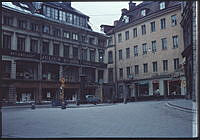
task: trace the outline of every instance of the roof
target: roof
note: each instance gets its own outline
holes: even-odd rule
[[[147,12],[145,17],[152,14],[160,11],[159,4],[162,1],[145,1],[136,6],[132,9],[130,10],[126,10],[126,12],[122,14],[120,18],[114,28],[114,29],[121,28],[123,26],[129,25],[129,24],[134,22],[138,20],[143,18],[142,14],[141,16],[141,10],[146,8]],[[178,1],[165,1],[166,3],[166,9],[174,6],[179,5],[182,3]],[[125,14],[128,18],[129,16],[129,22],[127,23],[123,22],[123,17]],[[112,30],[111,30],[107,33],[112,33]]]

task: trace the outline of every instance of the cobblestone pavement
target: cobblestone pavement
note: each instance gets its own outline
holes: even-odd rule
[[[145,102],[135,102],[124,104],[117,104],[110,106],[93,107],[77,108],[68,108],[64,110],[57,108],[40,108],[33,110],[29,108],[11,109],[3,109],[3,138],[21,137],[30,138],[42,138],[51,137],[55,138],[60,137],[70,138],[75,137],[129,137],[133,138],[138,137],[192,137],[193,133],[192,127],[193,121],[193,114],[177,110],[171,108],[166,106],[167,101],[149,101]]]

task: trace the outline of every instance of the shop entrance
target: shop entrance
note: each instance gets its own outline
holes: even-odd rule
[[[34,101],[34,89],[32,88],[18,88],[16,89],[17,97],[17,102],[21,102],[26,103],[32,101]]]
[[[170,81],[169,82],[169,95],[181,95],[181,80],[172,80]]]

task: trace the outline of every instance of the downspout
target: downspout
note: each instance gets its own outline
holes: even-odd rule
[[[116,35],[115,30],[113,30],[114,34],[114,47],[115,61],[114,63],[115,67],[115,89],[114,100],[117,96],[118,90],[118,85],[117,72],[117,60],[116,62],[117,57],[115,56],[117,56],[116,43]]]

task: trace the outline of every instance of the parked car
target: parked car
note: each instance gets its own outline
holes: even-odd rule
[[[85,96],[86,98],[87,103],[91,103],[96,105],[96,104],[101,102],[101,100],[97,97],[94,95],[87,95]]]

